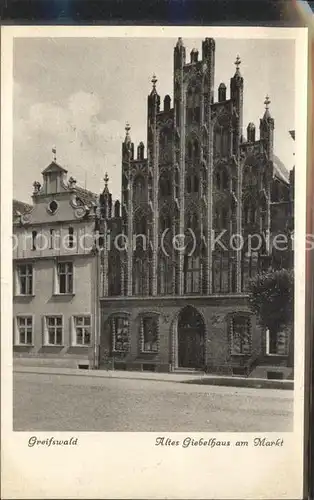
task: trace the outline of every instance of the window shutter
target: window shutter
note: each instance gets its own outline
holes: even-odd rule
[[[32,294],[35,295],[36,288],[35,284],[36,274],[36,270],[35,265],[32,264]]]
[[[74,316],[72,315],[69,320],[69,327],[70,325],[69,333],[69,345],[71,346],[75,346],[77,342],[76,343],[76,338],[75,321]]]
[[[53,270],[53,294],[57,294],[58,292],[58,264],[57,260],[54,261]]]
[[[46,322],[44,314],[42,317],[42,345],[44,346],[48,344],[47,340],[46,329]]]

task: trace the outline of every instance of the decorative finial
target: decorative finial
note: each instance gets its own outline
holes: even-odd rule
[[[177,47],[182,47],[183,45],[182,37],[178,37],[177,44],[176,43]]]
[[[53,161],[56,162],[56,146],[54,146],[52,147]]]
[[[38,194],[41,188],[41,184],[37,181],[36,180],[33,184],[33,188],[34,188],[33,194]]]
[[[239,68],[241,63],[241,60],[239,55],[237,55],[235,63],[234,63],[236,67],[236,72],[239,72]]]
[[[109,178],[107,171],[105,174],[104,180],[105,184],[105,188],[109,187],[108,186]]]
[[[268,95],[267,94],[264,102],[265,106],[266,111],[267,110],[269,109],[269,105],[271,102]]]
[[[158,80],[157,79],[155,74],[154,73],[151,81],[153,85],[153,90],[156,90],[156,84]]]
[[[127,122],[125,127],[126,135],[127,136],[129,136],[129,133],[131,128],[129,122]]]
[[[70,188],[71,188],[75,187],[76,183],[76,179],[71,176],[68,181],[68,184]]]

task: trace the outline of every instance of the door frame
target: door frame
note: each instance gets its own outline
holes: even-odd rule
[[[206,366],[207,354],[207,343],[208,335],[207,324],[204,315],[198,308],[193,305],[186,305],[188,306],[181,307],[178,311],[174,319],[172,327],[172,347],[171,351],[172,351],[171,361],[172,367],[172,371],[182,367],[179,367],[179,334],[178,323],[180,315],[185,308],[190,307],[194,309],[199,315],[202,320],[203,326],[203,351],[204,367]]]

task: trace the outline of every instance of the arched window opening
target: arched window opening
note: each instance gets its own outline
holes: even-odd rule
[[[166,173],[162,173],[159,180],[159,192],[161,197],[171,196],[172,191],[171,182],[170,178],[169,177]]]
[[[121,294],[121,264],[120,255],[118,251],[114,251],[109,255],[108,264],[108,296],[117,296]]]
[[[229,136],[230,134],[228,129],[224,127],[217,125],[216,125],[214,129],[214,155],[219,156],[228,156],[229,154]]]
[[[220,191],[223,190],[228,190],[229,188],[229,176],[225,168],[221,168],[220,166],[219,170],[216,170],[214,180],[216,189]]]
[[[133,194],[136,201],[143,201],[145,197],[145,182],[144,178],[140,175],[139,175],[134,179],[133,188]]]

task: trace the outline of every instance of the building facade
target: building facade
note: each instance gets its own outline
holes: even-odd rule
[[[240,71],[240,58],[235,59],[236,70],[230,80],[229,93],[223,82],[218,85],[218,101],[214,100],[215,82],[215,42],[212,38],[203,40],[201,59],[197,50],[193,48],[188,62],[183,41],[179,39],[174,49],[173,102],[167,94],[161,107],[156,76],[152,80],[152,89],[147,100],[147,147],[142,141],[135,150],[128,124],[122,146],[121,201],[113,204],[107,184],[100,198],[100,217],[98,225],[104,245],[100,252],[101,285],[100,294],[100,333],[99,366],[123,369],[167,371],[194,369],[238,375],[267,374],[260,366],[280,366],[286,377],[287,339],[284,334],[271,340],[259,326],[247,303],[248,280],[258,272],[268,268],[274,256],[273,247],[274,235],[287,231],[291,220],[291,191],[288,171],[274,154],[274,122],[269,109],[270,100],[266,96],[265,109],[259,123],[259,138],[254,123],[248,123],[245,138],[243,132],[244,80]],[[286,265],[279,254],[278,266]]]
[[[33,204],[29,205],[13,201],[13,231],[14,237],[13,260],[13,281],[14,285],[13,300],[13,351],[16,364],[40,364],[87,368],[95,366],[97,353],[95,349],[96,342],[97,318],[95,307],[98,303],[98,290],[97,283],[99,272],[94,251],[94,240],[96,195],[77,186],[75,180],[71,177],[67,180],[67,171],[57,163],[54,155],[53,162],[42,172],[43,180],[42,185],[38,182],[34,182]]]

